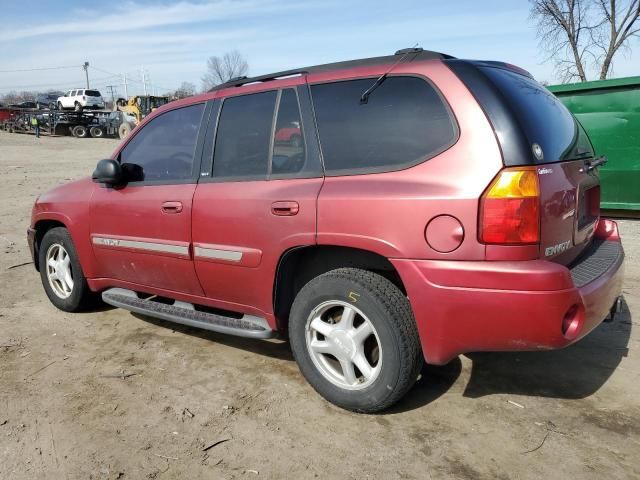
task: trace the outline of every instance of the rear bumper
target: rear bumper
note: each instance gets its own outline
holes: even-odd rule
[[[611,239],[600,242],[611,251],[613,246],[618,254],[605,263],[598,263],[601,270],[587,278],[588,282],[580,285],[580,279],[576,277],[574,269],[543,260],[512,262],[479,262],[392,260],[404,283],[416,318],[425,359],[431,364],[443,364],[462,353],[476,351],[511,351],[555,349],[564,347],[578,340],[590,332],[606,318],[622,291],[624,264],[624,253],[619,239]]]

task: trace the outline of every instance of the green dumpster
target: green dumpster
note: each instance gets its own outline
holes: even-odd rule
[[[640,76],[617,79],[558,85],[548,87],[580,121],[589,135],[597,154],[607,156],[609,162],[600,169],[601,187],[601,209],[640,210]]]

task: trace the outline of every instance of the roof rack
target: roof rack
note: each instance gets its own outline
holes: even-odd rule
[[[449,55],[437,52],[424,50],[421,48],[408,48],[396,51],[394,55],[368,58],[311,66],[272,73],[253,77],[237,77],[210,89],[209,92],[255,83],[270,81],[286,77],[311,73],[316,73],[365,66],[383,64],[392,64],[398,62],[398,55],[405,56],[407,63],[416,60],[441,59],[449,59],[456,58]]]

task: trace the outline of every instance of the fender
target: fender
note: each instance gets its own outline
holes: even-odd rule
[[[38,222],[47,221],[55,221],[63,224],[70,234],[75,247],[85,276],[90,278],[96,275],[95,268],[95,259],[90,241],[90,225],[89,210],[90,200],[93,193],[94,185],[90,178],[86,177],[79,180],[73,181],[52,189],[42,194],[36,201],[32,210],[31,227],[37,229]]]

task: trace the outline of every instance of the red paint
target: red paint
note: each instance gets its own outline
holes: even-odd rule
[[[529,245],[486,245],[479,240],[480,197],[504,166],[494,132],[481,107],[456,75],[439,60],[398,64],[392,73],[418,75],[430,79],[448,101],[459,126],[459,139],[452,147],[426,162],[397,172],[323,178],[228,182],[205,182],[189,185],[126,186],[120,189],[106,189],[85,179],[56,188],[42,195],[34,206],[31,227],[38,229],[42,220],[59,221],[69,229],[91,288],[97,291],[116,286],[175,298],[180,300],[262,316],[275,328],[277,323],[273,313],[274,287],[277,267],[284,253],[295,247],[318,245],[345,246],[374,252],[391,260],[405,286],[414,313],[425,357],[430,363],[443,364],[459,353],[482,350],[531,350],[563,347],[587,334],[604,318],[621,290],[623,267],[618,264],[581,289],[574,288],[567,266],[595,236],[612,241],[620,241],[615,222],[603,219],[579,227],[575,208],[580,191],[598,184],[597,176],[585,174],[583,161],[548,165],[553,173],[537,171],[540,186],[539,209],[540,242]],[[164,111],[207,100],[304,84],[363,77],[375,78],[389,69],[386,64],[317,73],[216,91],[167,104],[148,115],[135,132]],[[106,236],[185,247],[189,254],[160,253],[92,245],[91,236]],[[193,257],[194,247],[241,252],[241,260]],[[556,255],[546,256],[546,249],[569,240],[570,248]],[[136,133],[121,143],[113,158]],[[287,141],[285,133],[279,133],[278,141]]]

